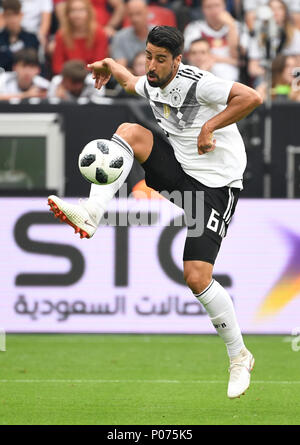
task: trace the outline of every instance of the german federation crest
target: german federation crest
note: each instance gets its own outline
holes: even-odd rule
[[[180,105],[181,101],[181,96],[179,92],[175,90],[176,91],[173,91],[171,95],[171,100],[170,98],[172,106],[177,107]]]

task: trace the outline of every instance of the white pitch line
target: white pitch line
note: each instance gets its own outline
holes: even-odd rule
[[[81,383],[85,384],[94,383],[104,384],[109,383],[140,383],[177,384],[223,384],[227,383],[226,381],[216,380],[190,380],[192,381],[184,380],[125,380],[120,380],[92,379],[1,379],[0,383]],[[286,381],[256,380],[252,380],[252,384],[272,384],[291,385],[300,384],[300,381]]]

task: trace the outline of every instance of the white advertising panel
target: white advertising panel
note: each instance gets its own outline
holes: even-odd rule
[[[182,281],[182,255],[186,232],[185,228],[170,226],[169,221],[181,215],[181,210],[165,200],[152,201],[114,200],[109,210],[112,219],[114,214],[119,222],[119,226],[101,226],[91,240],[79,239],[70,227],[57,222],[49,211],[45,198],[0,198],[1,211],[0,230],[0,264],[1,268],[0,327],[7,332],[76,332],[125,333],[214,333],[207,314]],[[290,333],[300,325],[300,203],[296,200],[245,200],[241,199],[215,264],[215,278],[229,291],[234,303],[243,333]]]

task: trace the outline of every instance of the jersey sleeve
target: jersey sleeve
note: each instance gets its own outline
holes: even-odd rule
[[[135,90],[137,94],[145,98],[147,98],[146,94],[145,93],[145,89],[146,75],[145,75],[141,77],[140,77],[135,86]]]
[[[199,103],[211,104],[215,104],[226,105],[230,91],[235,81],[230,81],[222,79],[208,72],[206,72],[198,83],[196,91],[196,96]]]

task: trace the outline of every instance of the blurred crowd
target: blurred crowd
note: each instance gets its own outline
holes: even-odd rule
[[[21,100],[35,98],[56,102],[61,101],[75,102],[103,100],[103,97],[128,97],[112,78],[107,86],[99,91],[94,88],[92,76],[86,69],[86,64],[108,57],[113,58],[139,76],[145,74],[145,44],[148,31],[155,25],[177,26],[185,35],[184,63],[209,71],[223,78],[241,82],[259,90],[265,99],[300,101],[300,0],[160,0],[154,1],[130,0],[0,0],[0,100]]]

